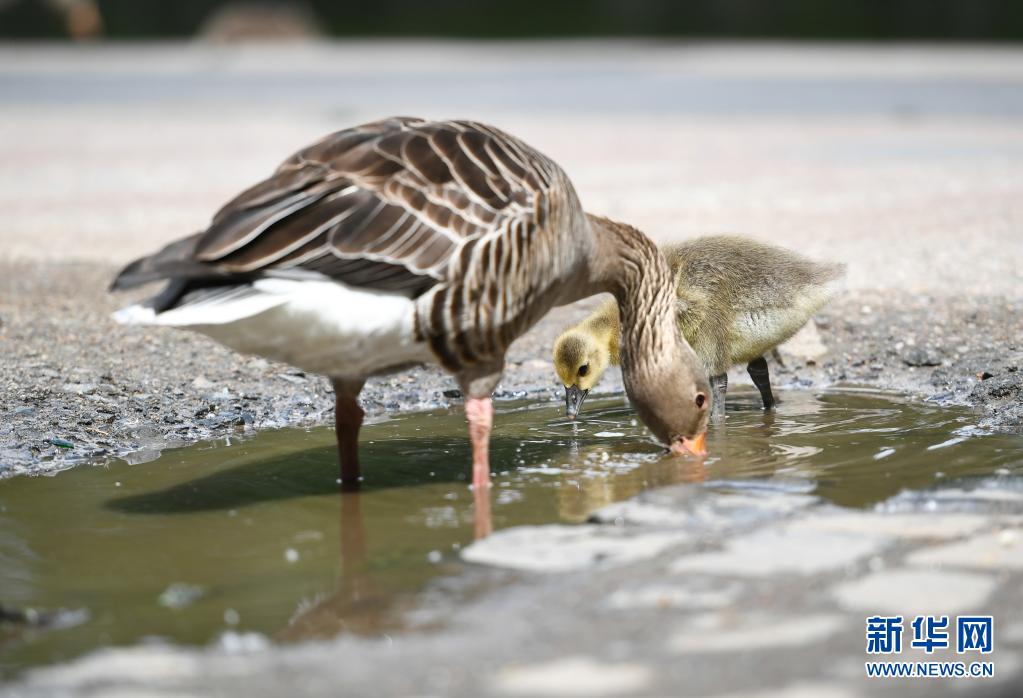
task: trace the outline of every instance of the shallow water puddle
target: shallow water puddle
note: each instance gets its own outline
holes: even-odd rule
[[[8,609],[70,609],[79,613],[56,618],[67,627],[43,631],[0,622],[0,672],[7,675],[29,666],[66,659],[103,645],[156,641],[202,644],[218,640],[232,646],[330,636],[341,631],[381,635],[406,625],[404,614],[431,579],[455,577],[465,569],[457,550],[474,539],[473,498],[467,486],[469,451],[462,414],[455,409],[397,417],[363,429],[365,488],[359,495],[338,495],[333,432],[328,428],[263,432],[239,442],[203,444],[167,452],[156,461],[133,466],[121,461],[75,468],[52,477],[18,478],[0,482],[0,605]],[[906,402],[897,397],[862,391],[786,392],[776,413],[762,413],[752,392],[729,394],[729,418],[711,431],[707,463],[664,457],[620,399],[590,400],[580,424],[565,421],[560,403],[499,404],[491,453],[496,474],[492,510],[494,529],[523,524],[583,521],[593,510],[651,487],[677,483],[729,483],[720,496],[739,487],[808,491],[842,506],[866,507],[906,489],[941,487],[966,477],[996,474],[1013,479],[1023,474],[1023,440],[1016,436],[980,434],[972,430],[970,412]]]

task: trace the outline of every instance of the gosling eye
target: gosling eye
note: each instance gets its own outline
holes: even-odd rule
[[[707,399],[705,393],[700,392],[695,395],[695,404],[698,409],[702,409],[705,405]]]
[[[589,369],[589,364],[585,364],[580,366],[578,370],[578,375],[582,377],[587,376]]]

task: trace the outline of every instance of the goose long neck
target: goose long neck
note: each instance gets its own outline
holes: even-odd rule
[[[675,298],[671,273],[667,263],[652,241],[635,228],[604,218],[587,214],[597,245],[597,264],[593,269],[593,280],[600,290],[613,293],[619,307],[621,326],[621,350],[623,367],[637,369],[670,351],[676,343]]]
[[[582,324],[585,328],[599,343],[607,348],[609,359],[611,365],[620,365],[621,327],[619,309],[617,300],[610,300],[603,304],[592,313]]]

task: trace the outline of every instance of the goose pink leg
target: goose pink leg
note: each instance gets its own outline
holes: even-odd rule
[[[485,492],[490,488],[489,442],[493,419],[493,405],[490,397],[483,398],[467,398],[465,405],[465,411],[469,426],[469,435],[472,446],[473,462],[473,485],[476,490]]]
[[[470,398],[466,400],[465,409],[469,425],[469,432],[473,456],[473,491],[475,511],[475,538],[480,539],[489,535],[492,531],[490,496],[489,440],[493,421],[493,406],[490,397],[484,398]]]

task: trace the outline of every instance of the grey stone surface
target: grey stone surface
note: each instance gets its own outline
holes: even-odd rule
[[[795,618],[763,613],[736,614],[723,611],[692,618],[670,638],[669,646],[673,651],[681,653],[702,653],[741,652],[755,650],[787,651],[791,648],[822,641],[844,629],[848,629],[850,624],[843,616],[836,614],[812,614]]]
[[[1007,529],[968,539],[964,541],[922,549],[911,554],[907,559],[908,565],[945,568],[972,568],[995,572],[1010,570],[1023,570],[1023,532],[1019,529]]]
[[[817,497],[786,491],[783,486],[769,484],[750,492],[733,491],[737,483],[732,482],[724,490],[726,496],[714,496],[718,490],[709,482],[708,489],[678,488],[646,491],[635,498],[611,504],[593,513],[592,520],[620,525],[629,524],[649,526],[682,527],[692,531],[719,531],[739,529],[776,520],[815,503]]]
[[[103,683],[114,677],[123,684],[149,684],[193,678],[200,674],[201,661],[190,653],[169,651],[165,648],[149,647],[136,647],[96,652],[88,661],[70,663],[50,669],[46,676],[46,682],[50,689],[56,691]]]
[[[714,698],[858,698],[862,696],[875,695],[874,691],[867,691],[861,692],[839,683],[812,682],[800,682],[776,688],[771,688],[741,693],[732,693],[721,695]]]
[[[676,574],[698,572],[722,575],[737,575],[754,577],[775,574],[794,574],[807,575],[838,570],[881,550],[887,539],[875,535],[836,533],[813,530],[796,526],[779,526],[729,540],[721,551],[695,554],[684,557],[672,564],[671,571]]]
[[[878,572],[856,580],[843,583],[834,588],[833,593],[837,601],[846,608],[872,614],[882,613],[899,614],[946,614],[960,612],[975,612],[984,607],[997,585],[996,580],[990,576],[964,572],[909,570],[892,570]]]
[[[725,607],[735,602],[741,593],[742,587],[741,583],[705,579],[701,580],[685,579],[675,583],[665,581],[634,587],[619,589],[611,593],[604,604],[607,608],[624,611],[643,609],[655,609],[684,608],[697,609]]]
[[[999,636],[1000,639],[1016,645],[1023,645],[1023,621],[1014,621],[1002,628]]]
[[[686,543],[690,538],[681,530],[668,532],[628,530],[620,527],[589,525],[572,526],[551,524],[543,526],[523,526],[502,530],[463,549],[462,558],[468,562],[524,571],[546,573],[573,571],[598,566],[604,567],[623,564],[653,557],[670,547]]]
[[[628,695],[642,691],[651,682],[652,672],[649,667],[636,663],[607,663],[583,656],[572,656],[541,663],[506,667],[499,672],[492,683],[493,690],[503,694],[538,696],[571,696],[588,697]]]
[[[960,537],[977,531],[991,524],[990,518],[982,515],[958,514],[929,514],[925,512],[910,514],[885,514],[881,515],[863,512],[850,512],[836,515],[812,517],[802,522],[803,526],[818,530],[854,534],[870,534],[912,539],[926,539],[941,540]]]

